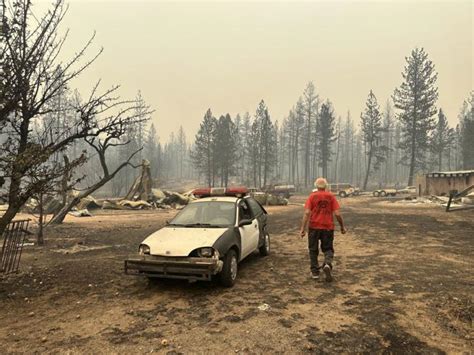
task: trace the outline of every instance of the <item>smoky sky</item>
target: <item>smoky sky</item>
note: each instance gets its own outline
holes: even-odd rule
[[[232,116],[248,111],[253,115],[259,101],[264,98],[273,120],[282,121],[303,91],[308,81],[312,80],[321,99],[331,99],[337,114],[345,117],[348,110],[357,123],[369,92],[373,90],[382,108],[401,82],[405,58],[414,47],[424,47],[438,70],[439,105],[445,112],[451,125],[455,125],[462,102],[467,98],[473,86],[473,7],[471,1],[355,1],[262,2],[198,1],[92,1],[76,0],[69,3],[69,11],[63,23],[63,29],[70,29],[69,38],[63,54],[63,60],[79,49],[95,31],[96,35],[90,55],[103,46],[104,52],[93,66],[74,82],[74,86],[85,96],[96,80],[100,79],[103,88],[120,83],[123,97],[134,98],[140,89],[143,97],[155,110],[153,120],[162,141],[167,141],[170,133],[183,126],[191,140],[208,107],[217,116],[229,112]],[[39,1],[35,6],[37,14],[43,12],[50,1]]]

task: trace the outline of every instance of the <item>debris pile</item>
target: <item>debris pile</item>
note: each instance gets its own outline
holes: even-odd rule
[[[449,200],[449,196],[441,196],[429,195],[431,196],[417,197],[407,197],[402,200],[393,201],[400,204],[436,204],[443,207],[447,207]],[[451,207],[461,207],[470,206],[474,205],[474,192],[464,197],[454,198],[451,203]]]
[[[254,192],[250,195],[262,205],[273,206],[277,206],[288,205],[288,199],[285,198],[281,196],[263,192]]]

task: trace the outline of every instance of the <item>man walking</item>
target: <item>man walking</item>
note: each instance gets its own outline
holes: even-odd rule
[[[315,182],[316,190],[311,193],[305,204],[305,209],[300,234],[302,238],[305,236],[309,221],[308,242],[308,246],[309,250],[311,273],[313,279],[318,279],[320,267],[318,262],[319,246],[319,241],[321,245],[321,249],[324,254],[324,263],[322,268],[326,276],[326,281],[332,281],[332,264],[334,253],[333,243],[334,235],[334,227],[333,214],[335,215],[341,229],[342,234],[346,233],[342,217],[339,210],[339,205],[334,195],[330,192],[326,191],[327,185],[326,179],[322,178],[318,178]]]

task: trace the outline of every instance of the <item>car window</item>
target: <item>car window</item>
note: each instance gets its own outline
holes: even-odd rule
[[[250,208],[245,200],[242,200],[239,204],[239,221],[246,219],[252,219],[252,213],[250,209]]]
[[[248,202],[248,203],[252,212],[253,217],[257,217],[263,213],[264,213],[264,211],[261,207],[254,199],[249,198],[245,200]]]
[[[169,223],[173,225],[194,225],[229,226],[235,224],[235,203],[231,202],[213,201],[203,201],[201,202],[195,202],[188,205]]]

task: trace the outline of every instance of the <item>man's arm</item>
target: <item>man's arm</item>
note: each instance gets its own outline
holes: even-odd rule
[[[301,237],[303,237],[305,236],[311,210],[306,208],[305,207],[305,211],[303,216],[301,228],[300,233]]]
[[[334,211],[334,213],[339,224],[341,229],[341,233],[344,234],[346,233],[346,231],[343,220],[342,215],[340,213],[339,209],[338,209]]]

